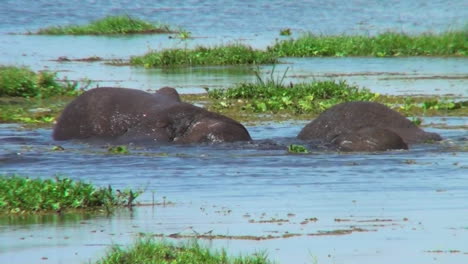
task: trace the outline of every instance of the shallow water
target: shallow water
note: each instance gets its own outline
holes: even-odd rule
[[[312,148],[312,155],[288,155],[285,150],[306,122],[266,123],[248,127],[255,142],[226,145],[131,147],[129,156],[107,155],[107,147],[76,142],[52,142],[50,129],[24,129],[17,125],[0,124],[0,173],[17,173],[34,177],[49,178],[57,174],[103,186],[145,189],[139,201],[144,203],[170,201],[175,205],[136,207],[133,212],[121,210],[111,217],[97,215],[36,216],[24,219],[0,217],[0,263],[82,263],[99,259],[111,244],[128,245],[142,232],[168,235],[177,233],[189,235],[207,233],[235,236],[249,235],[262,237],[298,234],[294,237],[263,240],[227,239],[201,240],[215,248],[223,247],[233,254],[266,250],[271,259],[287,263],[468,263],[468,208],[466,204],[468,193],[467,117],[423,118],[428,130],[439,133],[446,139],[440,144],[413,146],[409,151],[343,154]],[[225,88],[239,82],[255,80],[250,67],[206,67],[171,70],[108,66],[102,62],[56,62],[57,57],[66,56],[72,59],[99,56],[105,59],[124,59],[156,49],[241,42],[262,49],[279,39],[279,29],[290,27],[294,38],[307,31],[324,34],[373,34],[390,30],[411,33],[457,29],[465,25],[468,12],[465,1],[248,1],[151,1],[19,1],[7,0],[0,3],[0,64],[25,65],[35,70],[49,69],[71,80],[91,79],[94,86],[120,86],[146,90],[168,85],[183,93],[203,92],[205,88]],[[278,76],[288,69],[286,82],[299,82],[317,79],[337,79],[367,87],[376,92],[387,94],[453,94],[462,100],[468,97],[468,66],[466,58],[284,58],[275,69]],[[25,36],[6,34],[38,30],[44,26],[86,22],[106,15],[123,13],[180,26],[192,32],[194,39],[182,41],[163,35],[116,37]],[[356,231],[345,235],[316,235],[335,230]],[[57,143],[66,149],[62,152],[51,151]],[[268,77],[272,65],[259,68]],[[304,221],[315,217],[318,221]]]
[[[321,263],[412,263],[437,258],[439,263],[465,263],[468,243],[466,233],[468,187],[466,177],[468,168],[467,131],[456,127],[467,123],[467,118],[426,118],[427,124],[443,124],[450,129],[430,128],[427,130],[441,133],[445,140],[439,144],[413,146],[411,150],[364,154],[342,154],[316,149],[309,155],[291,155],[286,153],[286,147],[303,126],[303,122],[264,124],[248,127],[254,139],[253,143],[247,143],[195,146],[160,146],[152,148],[132,147],[130,155],[108,155],[106,147],[75,142],[60,143],[66,150],[62,152],[51,151],[52,147],[58,143],[50,139],[50,129],[24,130],[15,125],[0,125],[0,144],[5,147],[0,151],[0,163],[3,173],[18,173],[46,178],[55,173],[105,186],[110,183],[115,188],[132,188],[146,190],[138,201],[151,204],[154,196],[157,202],[170,201],[175,205],[137,208],[132,212],[121,210],[113,217],[97,216],[76,216],[66,221],[60,221],[60,215],[47,219],[29,219],[33,225],[0,218],[1,243],[0,262],[16,260],[21,262],[48,258],[43,263],[79,263],[102,256],[108,246],[115,243],[125,245],[133,241],[140,232],[168,235],[178,233],[187,235],[210,232],[215,235],[275,237],[290,234],[299,235],[291,238],[278,238],[260,241],[235,239],[201,240],[216,248],[225,247],[233,254],[267,250],[270,257],[283,263],[312,263],[315,258]],[[323,231],[350,230],[361,228],[367,231],[341,235],[316,235]],[[303,223],[308,218],[319,218],[316,222]],[[268,221],[273,219],[282,220],[282,224]],[[458,249],[461,253],[447,253]],[[436,254],[433,250],[445,252]]]
[[[468,14],[462,1],[387,1],[383,2],[365,1],[254,1],[245,2],[239,1],[212,2],[192,1],[157,1],[150,3],[146,1],[58,1],[29,1],[1,1],[0,7],[0,51],[0,64],[25,65],[35,70],[50,70],[59,72],[58,76],[72,80],[92,80],[91,87],[101,86],[119,86],[145,90],[168,86],[176,87],[182,93],[197,93],[205,91],[201,87],[218,88],[227,88],[237,83],[256,79],[249,68],[233,71],[223,68],[190,68],[184,72],[155,69],[151,70],[135,67],[121,67],[109,66],[102,62],[89,63],[83,62],[61,62],[53,61],[64,56],[75,60],[98,55],[106,60],[119,59],[127,60],[131,56],[144,54],[149,50],[159,50],[165,48],[188,48],[198,45],[216,45],[238,42],[262,49],[285,37],[279,37],[279,29],[290,27],[295,38],[306,32],[325,34],[372,34],[388,31],[412,33],[425,32],[436,32],[464,28]],[[468,64],[466,58],[400,58],[391,60],[371,58],[330,58],[294,59],[284,58],[276,69],[280,76],[289,66],[288,81],[299,82],[320,78],[346,79],[355,84],[369,88],[376,92],[388,94],[451,94],[467,96]],[[86,36],[40,36],[12,35],[6,33],[23,33],[51,25],[82,24],[109,14],[129,14],[152,21],[161,21],[190,30],[195,38],[189,40],[169,39],[167,35],[142,35],[126,37]],[[267,65],[261,68],[266,76],[273,66]]]

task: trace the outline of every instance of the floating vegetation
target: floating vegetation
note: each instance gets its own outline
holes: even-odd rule
[[[52,147],[52,151],[64,151],[65,149],[61,146],[59,145],[54,146]]]
[[[11,97],[32,97],[45,98],[55,96],[75,96],[82,92],[78,87],[78,83],[65,80],[59,82],[57,79],[56,73],[45,71],[43,71],[36,73],[26,67],[6,66],[0,66],[0,97],[10,96]]]
[[[123,145],[120,145],[116,146],[112,146],[108,148],[108,153],[111,154],[116,154],[125,155],[130,154],[129,150],[128,150],[127,146]]]
[[[379,57],[396,56],[468,56],[468,30],[461,30],[437,34],[433,33],[428,33],[417,35],[411,35],[403,33],[388,32],[373,36],[357,36],[343,35],[333,36],[317,35],[310,33],[304,35],[296,39],[284,40],[278,41],[272,46],[268,48],[268,52],[274,53],[280,57],[300,57],[323,56],[375,56]]]
[[[58,80],[55,73],[45,71],[36,73],[26,67],[4,66],[0,66],[0,123],[9,122],[16,122],[38,124],[48,124],[54,122],[57,115],[72,98],[80,94],[89,86],[90,82],[86,81],[80,83],[66,80]]]
[[[54,26],[38,30],[36,33],[31,33],[29,34],[50,35],[111,35],[134,34],[145,34],[168,33],[175,33],[179,30],[172,29],[169,25],[161,24],[153,24],[140,19],[125,15],[119,16],[109,16],[93,21],[86,25]]]
[[[188,31],[184,30],[179,31],[176,38],[178,38],[182,40],[186,40],[192,38],[192,33]]]
[[[0,213],[7,214],[17,214],[36,213],[59,212],[76,209],[87,210],[103,210],[110,212],[114,207],[132,206],[135,200],[141,192],[135,192],[131,190],[119,191],[115,191],[109,186],[105,188],[97,188],[90,184],[66,178],[55,177],[54,179],[35,179],[14,175],[15,176],[0,175]]]
[[[307,148],[305,146],[301,145],[292,144],[288,146],[288,153],[297,154],[308,154],[309,152]]]
[[[215,108],[228,108],[234,104],[242,104],[242,110],[257,112],[269,112],[276,113],[285,110],[291,111],[297,114],[314,112],[317,113],[327,109],[339,103],[347,101],[375,101],[379,96],[379,94],[373,93],[369,90],[347,84],[346,81],[319,81],[310,83],[288,84],[283,83],[286,73],[286,71],[281,78],[274,79],[274,69],[268,79],[264,80],[256,71],[257,81],[253,83],[242,83],[232,88],[224,90],[220,89],[212,90],[208,90],[208,97],[218,100],[214,105]]]
[[[113,264],[136,263],[160,263],[175,264],[179,263],[208,264],[262,264],[273,263],[267,259],[266,253],[256,253],[249,256],[243,256],[233,257],[229,256],[225,250],[217,251],[213,251],[207,248],[200,246],[197,242],[188,243],[178,246],[166,241],[156,241],[155,239],[148,238],[139,240],[128,248],[124,249],[118,246],[114,246],[107,255],[95,263],[100,264]]]
[[[18,98],[0,97],[0,123],[21,123],[35,125],[49,125],[54,122],[59,113],[72,98],[73,97],[56,97],[43,99],[41,98]]]
[[[285,28],[280,30],[280,35],[283,36],[289,36],[293,33],[292,32],[290,28]]]
[[[240,44],[230,44],[230,45],[207,47],[199,46],[193,49],[167,49],[160,51],[151,51],[142,56],[135,56],[130,59],[130,65],[136,65],[143,66],[148,68],[155,67],[193,66],[200,65],[248,65],[269,64],[273,64],[278,62],[277,58],[274,54],[260,50],[256,50],[248,46]]]

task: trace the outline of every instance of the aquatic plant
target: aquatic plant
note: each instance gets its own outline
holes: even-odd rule
[[[272,64],[277,63],[277,57],[271,53],[254,49],[248,46],[240,44],[230,44],[230,45],[207,47],[199,46],[193,49],[167,49],[160,51],[151,51],[144,55],[131,57],[130,62],[131,65],[140,65],[148,68],[153,67],[189,66],[202,65],[245,65],[252,64],[256,65],[261,64]]]
[[[54,96],[64,96],[62,95],[73,96],[77,95],[83,91],[78,88],[78,83],[74,82],[70,82],[65,80],[61,82],[57,81],[56,73],[45,71],[43,71],[36,73],[26,67],[6,66],[0,66],[0,96],[34,97],[44,98]]]
[[[414,124],[414,125],[419,126],[422,124],[423,120],[421,118],[417,117],[412,117],[408,119]]]
[[[113,154],[119,154],[123,155],[128,154],[130,153],[127,147],[128,146],[123,145],[120,145],[116,146],[110,146],[108,149],[108,153]]]
[[[290,28],[285,28],[280,30],[280,35],[283,36],[289,36],[293,33],[292,32]]]
[[[197,242],[188,243],[178,246],[166,241],[157,241],[151,238],[141,239],[126,249],[116,246],[112,247],[106,256],[95,263],[98,264],[113,264],[136,263],[155,263],[176,264],[180,263],[201,264],[267,264],[272,262],[268,260],[266,254],[262,253],[258,253],[248,256],[229,257],[225,250],[217,251],[213,251],[207,248],[200,246]]]
[[[252,83],[242,83],[232,88],[224,89],[207,90],[209,97],[218,100],[214,105],[215,108],[227,108],[235,104],[241,103],[243,105],[242,109],[257,112],[271,112],[275,113],[284,110],[292,111],[297,114],[315,112],[320,112],[327,109],[336,104],[347,101],[375,101],[380,95],[369,91],[370,90],[347,84],[346,81],[318,81],[309,83],[285,84],[283,83],[287,70],[281,78],[274,79],[274,68],[269,78],[265,80],[261,77],[258,71],[256,73],[257,81]]]
[[[178,38],[182,40],[186,40],[191,38],[192,37],[192,33],[188,31],[184,30],[180,30],[182,31],[178,32],[177,37]]]
[[[140,19],[125,15],[118,16],[109,16],[93,21],[86,25],[51,26],[51,27],[41,29],[36,32],[30,34],[49,35],[95,35],[128,34],[143,34],[166,33],[175,33],[179,30],[172,29],[169,25],[161,24],[153,24]]]
[[[428,33],[417,35],[411,35],[403,33],[388,32],[372,36],[361,36],[341,35],[333,36],[317,35],[310,33],[304,35],[296,39],[284,40],[278,41],[266,50],[275,54],[280,57],[300,57],[323,56],[376,56],[380,57],[391,56],[464,56],[468,55],[468,30],[460,30],[441,33],[440,34]]]
[[[0,97],[0,123],[23,123],[40,125],[49,124],[55,121],[56,117],[62,111],[65,106],[72,98],[70,97],[55,97],[43,99],[41,98],[30,98],[8,97]]]
[[[305,146],[301,145],[292,144],[288,146],[288,153],[297,154],[308,154],[309,152],[307,148]]]
[[[431,99],[433,100],[428,100],[423,102],[421,107],[425,110],[433,109],[436,110],[451,110],[461,108],[463,104],[462,103],[464,102],[456,102],[443,100],[441,101],[437,99]]]
[[[34,179],[15,175],[11,176],[5,175],[0,175],[0,213],[13,214],[19,214],[45,212],[60,212],[73,209],[96,210],[105,210],[109,213],[114,207],[128,206],[132,206],[135,199],[139,196],[140,192],[135,192],[131,190],[120,191],[118,190],[114,191],[111,186],[98,188],[88,183],[77,181],[67,178],[56,177],[52,179]]]

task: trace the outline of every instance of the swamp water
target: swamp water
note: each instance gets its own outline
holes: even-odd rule
[[[17,173],[34,177],[49,178],[57,174],[103,186],[110,184],[115,188],[145,189],[138,201],[144,203],[171,201],[165,206],[139,206],[132,211],[122,210],[109,217],[98,215],[35,216],[24,219],[0,217],[0,263],[85,263],[100,258],[112,244],[129,245],[142,233],[181,236],[203,234],[228,236],[232,239],[203,239],[199,242],[217,249],[225,247],[230,255],[266,251],[271,260],[286,263],[468,263],[468,189],[467,118],[453,117],[423,118],[426,130],[440,133],[445,139],[441,144],[415,145],[409,151],[343,154],[312,149],[311,155],[289,155],[285,147],[307,122],[263,123],[247,127],[255,141],[249,144],[186,146],[130,147],[130,155],[108,155],[105,147],[73,142],[52,142],[50,129],[23,129],[20,125],[0,124],[0,173]],[[0,64],[24,65],[36,70],[50,69],[72,80],[91,79],[92,87],[113,85],[146,90],[168,85],[175,87],[182,93],[203,92],[203,87],[225,88],[239,82],[255,80],[250,69],[235,67],[211,67],[169,70],[109,66],[102,62],[57,62],[57,57],[66,56],[72,59],[99,56],[105,59],[123,59],[155,49],[241,42],[263,49],[279,38],[279,29],[290,27],[294,37],[305,31],[327,34],[372,34],[389,30],[409,32],[442,31],[465,25],[468,12],[463,1],[387,1],[381,4],[370,1],[225,1],[222,5],[215,1],[78,1],[7,1],[0,2]],[[464,100],[468,97],[468,66],[466,58],[286,58],[275,68],[280,75],[289,67],[286,80],[296,82],[318,79],[343,79],[383,94],[453,94]],[[6,33],[33,31],[44,26],[86,22],[110,14],[122,13],[182,26],[196,38],[186,41],[169,39],[167,35],[123,37],[61,37],[12,35]],[[272,68],[271,64],[260,68],[266,76]],[[65,151],[51,151],[57,143],[64,147]]]
[[[66,151],[54,151],[49,129],[23,130],[15,125],[0,125],[0,164],[3,173],[17,173],[47,178],[55,173],[102,185],[110,184],[117,189],[132,188],[146,190],[138,200],[145,204],[167,201],[175,203],[164,206],[137,206],[133,212],[122,210],[110,217],[83,215],[39,217],[22,221],[14,218],[0,218],[0,259],[2,263],[79,263],[102,256],[108,246],[114,244],[125,245],[131,243],[140,233],[190,235],[204,234],[231,236],[231,239],[209,239],[200,241],[216,248],[224,247],[232,254],[266,250],[271,258],[282,263],[333,263],[428,263],[466,263],[468,249],[468,217],[466,203],[468,192],[466,181],[468,162],[466,130],[453,128],[468,122],[466,118],[426,118],[433,124],[443,124],[451,129],[427,128],[441,134],[445,139],[441,144],[417,145],[410,150],[368,154],[341,154],[312,149],[311,155],[287,155],[286,147],[304,123],[262,124],[248,128],[255,140],[251,143],[192,146],[162,146],[154,148],[131,147],[129,155],[108,155],[105,147],[73,142],[60,143]]]

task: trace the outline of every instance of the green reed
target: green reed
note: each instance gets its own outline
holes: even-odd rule
[[[78,87],[77,83],[66,81],[57,81],[56,73],[46,71],[42,71],[37,73],[25,67],[7,66],[0,66],[0,97],[10,96],[11,97],[33,97],[44,98],[54,96],[73,96],[78,94],[82,91]]]
[[[166,33],[174,33],[179,30],[172,29],[169,25],[161,24],[155,24],[136,18],[126,15],[121,15],[119,16],[109,16],[90,22],[89,24],[83,25],[54,26],[41,29],[36,32],[30,34],[49,35],[108,35],[131,34],[143,34]]]
[[[323,56],[375,56],[379,57],[394,56],[464,56],[468,55],[468,30],[460,30],[441,33],[426,33],[417,35],[413,35],[402,33],[388,32],[372,36],[341,35],[331,36],[318,35],[310,33],[296,39],[278,41],[266,50],[273,53],[280,57],[300,57]]]
[[[225,250],[217,251],[213,251],[207,248],[200,246],[198,243],[194,242],[179,246],[173,244],[165,241],[157,241],[150,238],[139,240],[128,248],[124,249],[118,246],[113,247],[107,255],[95,263],[100,264],[113,264],[136,263],[141,263],[154,264],[158,263],[173,264],[185,263],[196,264],[261,264],[274,263],[267,259],[266,254],[260,253],[247,256],[241,256],[233,257],[229,256]]]
[[[279,78],[273,78],[274,69],[269,78],[263,78],[256,71],[257,81],[248,83],[241,83],[231,88],[223,89],[208,90],[208,96],[213,99],[217,100],[214,106],[216,108],[228,108],[230,105],[241,102],[244,110],[249,110],[255,112],[278,112],[284,110],[300,114],[301,113],[320,112],[336,104],[347,101],[372,101],[378,98],[379,94],[370,92],[370,90],[351,85],[344,81],[318,81],[309,83],[287,84],[284,83],[286,72]]]
[[[143,66],[148,68],[153,67],[191,66],[204,65],[248,65],[269,64],[273,64],[278,62],[277,58],[274,54],[260,50],[256,50],[248,46],[240,44],[230,44],[230,45],[207,47],[199,46],[193,49],[168,49],[160,51],[151,51],[142,56],[135,56],[130,59],[130,64]]]

